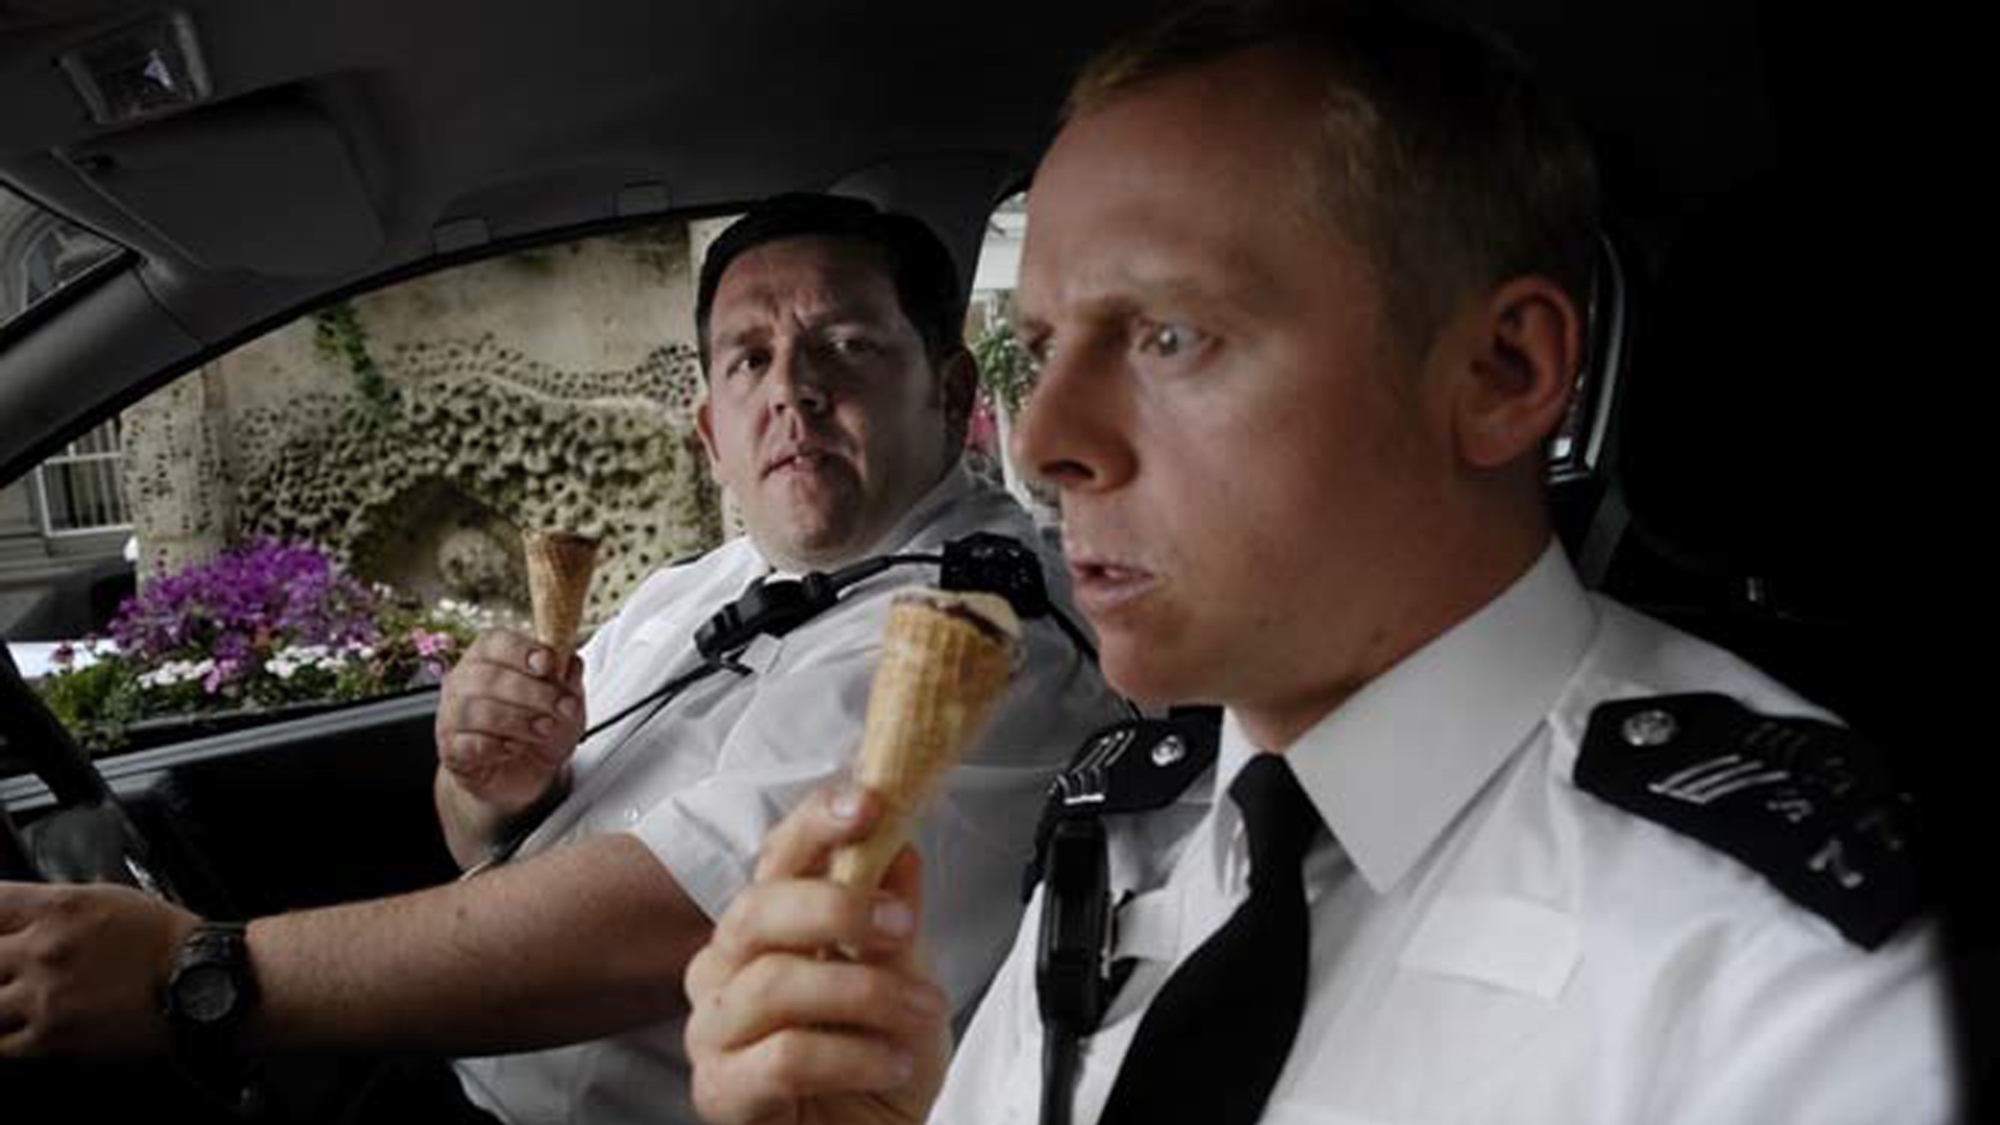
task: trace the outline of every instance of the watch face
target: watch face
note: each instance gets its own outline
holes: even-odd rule
[[[173,989],[176,1008],[184,1018],[197,1023],[214,1023],[229,1015],[237,1003],[238,989],[231,973],[224,965],[191,965],[175,980]]]

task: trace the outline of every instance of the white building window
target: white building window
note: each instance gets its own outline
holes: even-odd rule
[[[51,536],[126,529],[132,522],[120,472],[121,448],[118,424],[115,419],[81,435],[43,463],[35,472],[44,534]]]

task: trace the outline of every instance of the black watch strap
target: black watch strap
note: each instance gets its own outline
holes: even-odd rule
[[[175,1064],[188,1079],[222,1104],[241,1113],[253,1109],[258,1099],[253,1088],[253,1062],[245,1031],[260,998],[243,923],[203,921],[183,940],[161,1001]]]

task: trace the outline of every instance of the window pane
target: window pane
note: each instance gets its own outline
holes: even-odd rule
[[[0,621],[8,641],[70,641],[41,685],[73,729],[98,751],[146,746],[433,685],[479,628],[527,619],[521,532],[568,528],[601,538],[585,622],[603,620],[653,568],[719,542],[723,520],[692,423],[700,379],[693,341],[691,243],[686,223],[670,223],[524,251],[401,283],[312,313],[198,369],[77,440],[38,469],[33,549],[45,566],[114,567],[130,542],[137,561],[136,597],[89,608],[85,584],[53,579],[62,629]]]
[[[969,439],[974,467],[985,466],[1046,525],[1059,519],[1055,491],[1018,470],[1007,453],[1013,421],[1032,386],[1032,373],[1027,356],[1014,337],[1012,326],[1012,295],[1016,287],[1027,220],[1025,193],[1018,193],[1002,201],[989,216],[976,269],[966,325],[966,341],[981,369],[981,390]]]
[[[122,248],[26,201],[8,189],[0,185],[0,325],[12,320],[36,303],[83,277],[94,267],[118,256]]]
[[[116,420],[99,426],[74,441],[39,467],[44,533],[53,536],[126,529],[131,522],[120,466],[118,427]]]

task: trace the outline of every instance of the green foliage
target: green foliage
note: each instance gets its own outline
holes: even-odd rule
[[[1032,358],[1016,336],[1010,322],[1002,317],[993,323],[971,344],[971,350],[979,368],[981,381],[988,393],[1010,416],[1017,413],[1034,386],[1036,375]]]
[[[40,693],[52,712],[71,731],[80,733],[121,731],[146,712],[137,678],[124,660],[109,658],[87,666],[47,676],[36,683]],[[85,737],[85,741],[102,743],[105,739]]]
[[[325,358],[345,365],[354,377],[358,391],[370,409],[370,414],[379,419],[387,419],[394,412],[394,398],[386,380],[369,349],[367,334],[353,306],[343,300],[313,314],[315,346]]]

